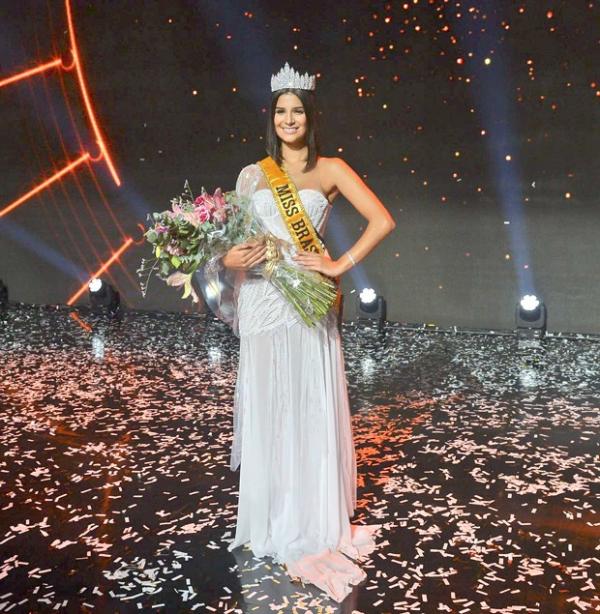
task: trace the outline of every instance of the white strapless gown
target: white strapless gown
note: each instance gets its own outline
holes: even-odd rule
[[[367,574],[353,562],[374,550],[374,533],[379,526],[351,526],[350,520],[356,505],[356,464],[341,342],[334,310],[316,327],[311,329],[270,283],[261,278],[244,280],[239,290],[238,313],[240,356],[235,398],[238,445],[241,451],[241,464],[237,523],[235,537],[228,550],[248,543],[256,557],[270,556],[287,567],[289,575],[316,585],[340,602]],[[291,240],[269,189],[260,189],[251,194],[254,208],[270,232],[287,241]],[[316,229],[322,234],[331,206],[325,196],[317,190],[302,189],[299,195]]]

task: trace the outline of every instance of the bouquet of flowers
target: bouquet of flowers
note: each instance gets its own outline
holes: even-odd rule
[[[184,287],[183,299],[190,297],[196,303],[198,298],[192,286],[192,275],[210,260],[222,256],[233,246],[251,239],[266,242],[266,263],[259,265],[261,274],[273,284],[297,311],[307,325],[314,326],[329,310],[336,300],[337,288],[333,280],[314,271],[303,270],[285,261],[282,256],[283,242],[265,230],[258,219],[252,215],[249,200],[239,195],[234,191],[224,192],[219,188],[211,195],[203,189],[199,197],[195,198],[186,180],[183,193],[171,200],[171,210],[149,214],[148,219],[153,223],[144,236],[153,248],[154,260],[143,260],[138,272],[142,279],[141,287],[144,297],[153,271],[170,286]]]

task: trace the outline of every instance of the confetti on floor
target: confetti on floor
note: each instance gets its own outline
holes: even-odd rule
[[[248,549],[226,552],[235,527],[238,477],[228,469],[232,406],[238,342],[222,323],[202,316],[129,312],[110,322],[82,311],[91,333],[64,310],[16,306],[0,315],[0,449],[0,612],[76,611],[281,612],[343,613],[400,612],[528,612],[600,612],[600,344],[591,339],[547,338],[541,349],[519,350],[514,337],[417,331],[389,325],[384,336],[347,323],[343,335],[359,472],[359,504],[355,521],[383,525],[379,547],[364,565],[368,577],[340,606],[313,587],[289,581],[284,569],[267,559],[256,559]]]

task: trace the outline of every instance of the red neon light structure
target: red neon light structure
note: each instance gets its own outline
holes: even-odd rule
[[[65,0],[69,35],[71,46],[71,51],[77,76],[85,107],[101,153],[117,186],[121,186],[121,181],[117,173],[100,130],[91,102],[88,92],[81,65],[74,29],[70,4],[70,0]]]
[[[52,68],[60,66],[64,68],[61,59],[57,59],[38,66],[21,72],[9,77],[0,80],[0,88],[43,72]]]
[[[50,185],[55,182],[81,164],[89,159],[90,159],[90,154],[86,152],[77,159],[70,163],[52,176],[39,184],[4,208],[0,210],[0,218],[1,218],[28,200],[36,194],[40,192]]]
[[[100,151],[100,155],[93,159],[89,153],[85,153],[75,162],[70,164],[52,177],[37,186],[1,210],[0,217],[5,215],[75,168],[84,161],[89,159],[92,163],[103,159],[106,163],[115,183],[120,186],[121,182],[100,129],[87,88],[82,68],[76,39],[71,10],[70,0],[65,0],[69,36],[73,61],[71,66],[65,66],[60,57],[0,80],[0,88],[42,73],[53,68],[60,68],[67,71],[75,69],[85,108]]]
[[[117,172],[99,125],[85,79],[80,58],[72,15],[70,0],[65,0],[65,6],[72,61],[67,67],[60,58],[53,59],[0,80],[0,88],[7,86],[44,73],[53,69],[63,70],[69,72],[74,69],[85,109],[94,137],[99,149],[99,154],[93,158],[89,152],[84,152],[76,159],[68,163],[61,169],[0,210],[0,218],[5,216],[84,163],[94,163],[103,160],[106,164],[111,175],[117,186],[121,186],[121,180]],[[102,275],[134,241],[128,236],[122,246],[95,272],[94,276]],[[69,299],[68,304],[72,305],[86,290],[87,282]],[[113,214],[113,219],[120,230],[120,226]],[[95,181],[93,170],[92,175]]]

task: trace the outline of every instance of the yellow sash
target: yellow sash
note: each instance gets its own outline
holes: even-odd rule
[[[279,167],[272,157],[268,156],[257,163],[266,177],[281,215],[297,248],[301,250],[314,252],[320,254],[324,252],[325,248],[316,231],[301,201],[295,185],[287,173]],[[337,286],[337,292],[334,306],[340,318],[342,295],[338,277],[334,279]]]
[[[279,167],[269,155],[258,163],[266,177],[281,215],[295,244],[299,250],[323,253],[324,249],[316,231],[301,201],[295,185],[285,171]]]

